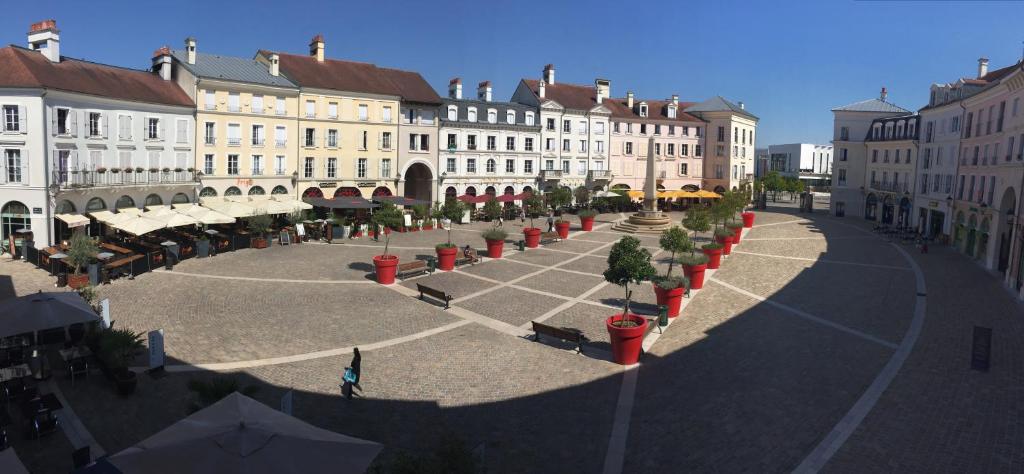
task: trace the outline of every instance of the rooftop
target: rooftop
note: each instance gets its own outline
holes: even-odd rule
[[[202,78],[216,79],[290,88],[294,88],[297,86],[283,76],[272,76],[265,65],[253,59],[196,52],[195,64],[188,64],[186,51],[180,50],[174,50],[170,53],[181,65],[190,71],[196,76]]]

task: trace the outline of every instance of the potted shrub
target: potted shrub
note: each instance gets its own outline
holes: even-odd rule
[[[573,192],[574,197],[578,206],[586,208],[590,208],[591,193],[586,187],[581,185],[576,188]]]
[[[247,227],[250,233],[252,233],[252,248],[261,249],[268,247],[266,236],[267,232],[271,231],[272,219],[268,214],[260,214],[247,218]]]
[[[99,167],[96,171],[100,174],[104,174],[108,171],[107,168],[103,167]]]
[[[137,383],[136,374],[127,368],[144,348],[142,333],[137,333],[126,328],[112,328],[101,331],[99,338],[98,351],[100,360],[115,383],[118,392],[122,395],[129,395],[135,390]]]
[[[681,256],[678,260],[683,267],[684,273],[689,282],[689,288],[694,290],[701,289],[703,285],[705,273],[709,259],[708,255],[704,253],[693,253],[692,248],[690,253]]]
[[[114,167],[116,168],[111,168],[110,171],[113,174],[117,174],[121,171],[120,168],[118,168]]]
[[[166,167],[162,168],[162,170],[163,173],[167,173],[171,171],[170,168]]]
[[[603,274],[606,281],[623,287],[625,291],[625,300],[623,313],[606,318],[606,327],[609,332],[614,362],[628,366],[638,361],[643,339],[648,323],[646,319],[631,313],[629,309],[631,296],[630,283],[639,284],[655,275],[655,270],[650,262],[651,254],[641,246],[640,241],[634,237],[626,236],[613,245],[608,258],[608,267]]]
[[[702,246],[703,253],[707,256],[708,260],[707,265],[707,269],[718,269],[720,265],[721,257],[723,250],[723,244],[716,242],[712,242]]]
[[[589,209],[584,209],[579,212],[578,215],[580,219],[581,227],[583,231],[592,231],[595,217],[597,215],[597,211],[587,208]]]
[[[208,236],[204,231],[195,239],[197,255],[197,258],[205,258],[209,256],[210,243]]]
[[[554,224],[556,231],[561,238],[564,239],[568,238],[570,224],[571,223],[567,220],[560,217],[554,221]]]
[[[125,168],[124,171],[125,174],[132,174],[134,171],[134,169],[129,167],[127,168]]]
[[[496,223],[501,216],[502,211],[501,204],[492,196],[484,205],[482,209],[485,219],[489,222],[494,222]]]
[[[75,290],[85,287],[89,285],[89,274],[82,274],[82,268],[94,261],[98,252],[98,247],[95,241],[94,241],[82,231],[75,231],[71,237],[68,248],[66,252],[67,256],[65,260],[66,264],[71,266],[73,270],[72,274],[68,276],[68,286]]]
[[[487,244],[488,258],[501,258],[503,251],[504,242],[508,235],[508,233],[503,229],[497,227],[493,227],[482,234]]]
[[[436,247],[436,252],[438,259],[438,269],[448,271],[454,270],[454,264],[458,249],[451,241],[451,236],[452,224],[449,223],[447,227],[447,234],[448,238],[447,243],[438,244]],[[465,208],[463,203],[455,199],[448,199],[440,209],[443,218],[449,222],[456,222],[464,216]]]
[[[733,239],[732,241],[733,245],[739,244],[741,240],[742,230],[744,227],[741,222],[731,222],[727,224],[726,223],[726,227],[733,232]]]
[[[421,229],[425,231],[434,229],[430,219],[431,209],[426,205],[420,204],[412,206],[413,213],[416,219],[419,221]]]
[[[135,170],[136,173],[141,173],[145,170],[141,167],[136,167]]]
[[[714,231],[715,241],[723,246],[722,251],[723,255],[730,255],[733,242],[733,232],[726,228],[719,228]]]
[[[665,275],[655,276],[652,281],[658,305],[665,305],[668,309],[668,317],[673,318],[679,315],[682,297],[688,283],[685,277],[672,275],[676,254],[688,251],[692,248],[692,244],[685,231],[676,225],[662,233],[659,242],[660,248],[671,253],[669,267]]]
[[[148,169],[150,173],[155,173],[159,172],[159,169],[154,167],[152,167]]]
[[[741,213],[743,227],[752,228],[754,224],[755,218],[755,213],[752,211],[745,211]]]
[[[396,272],[399,259],[397,256],[388,254],[388,250],[390,237],[390,233],[384,232],[385,245],[383,255],[378,255],[373,257],[377,282],[380,284],[393,284],[395,279]],[[400,225],[403,221],[403,213],[393,203],[386,201],[381,203],[381,207],[372,215],[371,220],[375,227],[385,227]]]
[[[544,214],[546,210],[546,207],[543,198],[539,195],[533,194],[523,201],[525,214],[530,218],[530,226],[523,229],[525,241],[525,246],[529,248],[534,248],[538,247],[540,239],[541,229],[534,227],[534,219]]]

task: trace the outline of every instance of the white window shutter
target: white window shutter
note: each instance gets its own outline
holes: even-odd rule
[[[160,140],[166,139],[165,130],[165,121],[161,119],[158,119],[158,139],[162,139]]]
[[[70,109],[68,115],[68,128],[72,137],[78,137],[78,129],[77,127],[78,123],[77,119],[78,115],[78,111],[76,110]]]
[[[27,107],[20,105],[18,106],[19,122],[19,131],[23,134],[27,133]]]
[[[100,125],[100,133],[103,138],[107,138],[108,134],[108,118],[106,114],[101,114],[99,119]]]
[[[79,169],[78,154],[77,150],[70,150],[67,166],[67,170],[75,170]]]
[[[29,163],[30,165],[29,156],[29,151],[26,147],[26,149],[21,150],[20,157],[21,155],[21,169],[22,167],[21,182],[23,184],[29,184]]]
[[[57,127],[58,119],[57,121],[58,115],[58,110],[55,108],[51,108],[51,132],[54,137],[58,134],[58,125]]]
[[[382,150],[383,148],[383,132],[379,132],[378,135],[378,140],[377,145],[378,150]]]

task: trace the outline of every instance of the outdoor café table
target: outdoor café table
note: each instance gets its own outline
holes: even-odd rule
[[[63,408],[62,404],[53,393],[47,393],[26,401],[22,406],[23,414],[28,418],[29,418],[36,413],[48,411],[55,411]]]
[[[114,256],[116,254],[109,252],[99,252],[96,257],[100,260],[107,260]]]
[[[20,364],[14,366],[0,369],[0,383],[2,383],[20,378],[31,376],[32,374],[28,364]]]
[[[76,359],[88,357],[92,355],[91,351],[88,347],[84,346],[78,346],[67,349],[63,349],[59,350],[59,354],[64,362],[69,362]]]
[[[134,253],[130,250],[113,244],[107,243],[101,243],[100,246],[105,249],[117,253],[130,254]]]
[[[18,336],[14,336],[0,339],[0,349],[24,348],[30,346],[29,342],[26,338]]]

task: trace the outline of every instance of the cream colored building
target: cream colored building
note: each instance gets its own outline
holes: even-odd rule
[[[719,192],[737,188],[745,182],[752,182],[754,174],[755,131],[759,118],[746,110],[742,102],[735,104],[719,96],[685,107],[684,111],[707,122],[706,130],[704,158],[704,182],[702,188]]]
[[[196,140],[195,167],[201,174],[202,186],[200,196],[285,194],[296,196],[295,181],[297,168],[298,108],[298,87],[280,75],[274,61],[262,63],[252,59],[224,56],[198,52],[196,39],[187,38],[184,49],[171,51],[174,79],[196,103]]]

